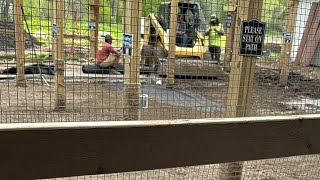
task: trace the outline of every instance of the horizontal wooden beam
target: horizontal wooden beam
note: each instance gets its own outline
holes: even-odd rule
[[[0,170],[1,168],[0,179],[28,179],[60,177],[132,171],[176,167],[240,161],[285,157],[296,155],[315,154],[320,153],[320,115],[308,115],[304,116],[266,117],[215,119],[180,120],[168,121],[120,121],[98,122],[69,122],[18,124],[0,124]]]

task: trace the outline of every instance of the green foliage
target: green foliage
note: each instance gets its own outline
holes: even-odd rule
[[[26,19],[30,21],[34,21],[45,20],[49,18],[49,2],[51,1],[45,0],[25,0],[24,3],[23,9]]]
[[[99,14],[100,12],[99,18],[100,22],[107,23],[120,23],[122,22],[122,18],[124,15],[124,1],[112,0],[100,0],[100,5]]]
[[[159,6],[162,2],[167,2],[171,0],[142,0],[142,7],[143,11],[142,12],[142,16],[145,17],[149,15],[151,13],[157,13]]]
[[[75,61],[80,60],[78,59],[84,58],[79,55],[67,55],[65,58],[66,61],[71,61],[69,60]]]
[[[283,27],[285,27],[285,23],[287,7],[287,0],[264,0],[264,2],[262,12],[262,19],[260,19],[268,24],[268,31],[274,31],[282,32]],[[275,34],[274,32],[272,33]]]
[[[203,12],[206,20],[209,21],[209,19],[211,15],[215,15],[219,18],[221,22],[224,22],[226,15],[227,14],[223,11],[223,7],[228,4],[228,0],[198,0],[198,2],[199,2]]]
[[[28,27],[26,25],[24,27],[25,31],[28,31],[28,29],[32,32],[41,32],[47,34],[51,33],[51,22],[43,20],[38,19],[35,18],[31,20],[27,20],[27,23]]]
[[[15,58],[17,56],[15,55],[0,55],[0,60],[11,60]]]
[[[52,58],[48,55],[50,54],[39,54],[37,55],[29,55],[25,57],[26,62],[27,61],[34,60],[40,61],[49,60]]]
[[[48,46],[51,39],[51,31],[52,25],[50,21],[49,10],[52,9],[50,1],[44,0],[27,0],[23,2],[25,3],[24,10],[29,28],[32,34],[41,42],[47,43]],[[114,44],[119,47],[121,44],[123,30],[122,19],[124,15],[124,1],[110,0],[100,0],[99,19],[99,35],[110,33],[115,39]],[[76,35],[89,36],[88,24],[89,18],[89,0],[65,0],[66,13],[65,16],[64,33],[69,34],[75,33]],[[284,26],[284,22],[286,17],[286,12],[287,0],[264,0],[262,15],[262,21],[266,22],[268,26],[267,32],[267,36],[281,36],[281,30]],[[229,0],[194,0],[199,3],[205,17],[206,23],[208,23],[209,18],[213,13],[219,17],[222,24],[224,23],[226,14],[223,10],[223,7],[228,4]],[[142,16],[145,17],[150,13],[157,13],[158,8],[160,3],[170,1],[168,0],[142,0]],[[90,42],[86,39],[74,39],[74,45],[88,46]],[[77,18],[76,22],[73,22],[72,12],[77,11]],[[65,42],[67,45],[72,43],[72,38],[65,38]],[[99,39],[99,44],[103,42],[103,38]],[[27,31],[26,25],[25,30]]]
[[[3,22],[13,22],[13,11],[12,13],[13,7],[13,0],[0,0],[0,21]]]
[[[52,26],[50,21],[39,20],[33,19],[33,21],[29,20],[27,22],[30,31],[33,36],[39,41],[48,45],[51,39],[51,34],[52,34],[51,30]],[[65,24],[64,29],[64,33],[67,34],[71,34],[89,36],[90,33],[88,28],[88,24],[85,22],[79,22],[77,28],[76,28],[75,24],[71,21],[67,21]],[[115,39],[121,39],[122,37],[122,24],[114,24],[100,23],[99,26],[99,30],[105,32],[104,34],[110,33]],[[75,39],[74,42],[75,45],[80,45],[84,46],[89,45],[89,41],[85,39]],[[72,43],[72,39],[70,38],[65,38],[65,42],[66,44],[70,44]],[[27,33],[27,26],[25,26],[25,30]]]
[[[280,31],[269,28],[269,29],[266,30],[266,36],[277,37],[283,36],[282,35],[282,30],[280,33]]]

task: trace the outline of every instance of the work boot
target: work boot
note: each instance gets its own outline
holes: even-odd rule
[[[116,75],[120,75],[122,74],[114,69],[111,69],[110,74]]]

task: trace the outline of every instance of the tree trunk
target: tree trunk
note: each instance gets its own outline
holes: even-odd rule
[[[1,0],[1,5],[0,20],[5,22],[9,22],[13,21],[12,14],[9,14],[9,9],[11,4],[11,6],[13,5],[13,1],[11,0]]]
[[[119,2],[118,0],[111,0],[111,23],[117,23],[117,17]]]

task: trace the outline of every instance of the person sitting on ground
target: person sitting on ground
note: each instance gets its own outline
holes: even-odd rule
[[[176,42],[179,46],[183,46],[183,47],[187,45],[188,41],[187,28],[187,24],[184,20],[184,15],[182,14],[178,14],[177,18],[176,35]]]
[[[103,68],[110,67],[112,67],[111,68],[110,74],[114,74],[119,75],[122,74],[116,70],[117,68],[117,66],[120,60],[121,54],[122,54],[121,51],[116,50],[112,45],[113,38],[109,35],[106,35],[105,37],[105,41],[102,45],[102,48],[100,48],[97,50],[96,59],[96,64]]]

